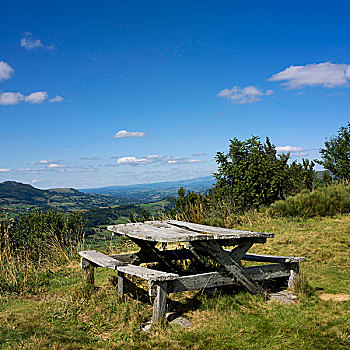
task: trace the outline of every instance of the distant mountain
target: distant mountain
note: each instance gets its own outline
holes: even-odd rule
[[[159,200],[165,197],[171,197],[176,196],[179,188],[183,187],[189,190],[197,192],[204,192],[211,188],[215,182],[214,178],[210,175],[205,177],[201,177],[190,179],[174,181],[161,182],[141,184],[118,186],[112,186],[97,188],[83,189],[79,190],[91,194],[106,194],[120,197],[131,200],[137,200],[143,202],[150,202]]]
[[[7,181],[0,184],[0,206],[16,209],[20,209],[24,207],[34,207],[32,206],[49,207],[54,206],[66,210],[71,210],[84,209],[103,206],[109,206],[119,204],[124,204],[127,202],[123,199],[115,196],[108,195],[88,194],[72,188],[63,188],[43,190],[34,187],[28,184],[25,184],[13,181]]]

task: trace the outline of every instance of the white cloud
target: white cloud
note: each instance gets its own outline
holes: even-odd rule
[[[10,78],[14,71],[12,67],[5,62],[4,61],[0,61],[0,81],[2,80],[6,80]]]
[[[272,90],[268,90],[264,92],[253,86],[247,86],[243,88],[235,85],[232,89],[225,89],[221,91],[217,94],[218,97],[222,97],[227,99],[231,101],[232,103],[237,104],[243,104],[252,103],[260,101],[262,96],[266,96],[274,94]]]
[[[22,101],[24,100],[24,95],[20,93],[16,92],[7,92],[3,93],[0,93],[0,105],[12,105],[17,104]]]
[[[296,147],[288,145],[289,146],[278,146],[275,148],[277,152],[300,152],[305,150],[304,148],[300,147]]]
[[[0,93],[0,105],[14,105],[19,103],[23,101],[28,103],[35,104],[41,103],[45,101],[48,97],[48,95],[46,91],[37,91],[39,92],[34,92],[26,96],[21,93],[17,92],[8,92]]]
[[[40,47],[44,47],[44,46],[41,41],[42,40],[36,39],[34,38],[31,32],[27,32],[24,37],[20,40],[20,45],[28,50],[32,50],[32,49]]]
[[[48,95],[46,91],[37,91],[39,92],[34,92],[29,95],[24,97],[25,102],[28,102],[34,104],[41,103],[45,101],[48,97]]]
[[[35,179],[34,179],[30,182],[35,183],[39,181]]]
[[[49,165],[48,164],[48,168],[62,168],[65,166],[60,164],[54,163]]]
[[[127,165],[125,164],[132,165],[141,165],[146,164],[150,162],[147,158],[138,158],[131,156],[133,157],[124,157],[118,158],[116,163],[119,165]]]
[[[155,163],[167,165],[172,164],[179,164],[198,163],[202,163],[206,161],[195,159],[187,159],[179,157],[174,157],[159,155],[147,155],[140,158],[134,157],[135,156],[121,157],[117,158],[116,165],[136,165],[143,166],[147,164],[151,164]],[[105,166],[110,166],[108,165],[102,165]]]
[[[280,72],[271,76],[267,81],[286,81],[281,84],[287,86],[292,89],[299,88],[306,86],[319,86],[331,88],[342,86],[349,86],[348,81],[350,78],[350,65],[344,64],[335,64],[328,62],[315,64],[310,64],[303,66],[291,66]]]
[[[11,169],[9,168],[0,168],[0,172],[11,172]]]
[[[113,136],[113,137],[118,138],[135,137],[137,138],[144,137],[147,135],[143,132],[129,132],[125,130],[120,130],[114,135]]]
[[[56,97],[50,99],[49,101],[52,102],[59,102],[63,101],[63,97],[62,97],[58,95],[54,96]]]

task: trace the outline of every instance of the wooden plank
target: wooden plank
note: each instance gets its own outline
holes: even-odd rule
[[[181,292],[189,290],[198,290],[206,288],[211,288],[237,284],[227,272],[210,272],[208,273],[198,274],[196,275],[182,276],[175,280],[168,282],[168,293]],[[290,273],[289,268],[281,264],[273,264],[269,265],[259,266],[244,268],[244,271],[249,274],[254,281],[258,281],[283,277],[288,277]],[[151,295],[154,295],[155,291],[153,287]]]
[[[145,223],[131,223],[125,224],[113,225],[107,226],[107,230],[109,230],[115,233],[128,236],[128,237],[133,238],[149,241],[158,242],[185,242],[197,239],[207,240],[209,235],[195,233],[187,230],[181,229],[172,225],[163,225],[159,227]],[[213,237],[209,237],[210,240]]]
[[[120,271],[118,271],[117,282],[118,280],[118,296],[122,298],[123,298],[124,294],[125,278],[124,273]]]
[[[151,269],[143,267],[130,264],[126,264],[126,265],[117,267],[117,270],[126,274],[128,274],[136,276],[143,278],[147,280],[160,281],[172,280],[177,278],[180,276],[179,275]]]
[[[307,258],[303,257],[299,257],[283,256],[276,256],[266,255],[254,254],[246,253],[242,259],[242,260],[251,261],[262,262],[287,263],[301,262],[305,262]]]
[[[158,282],[157,287],[157,292],[156,297],[154,301],[153,308],[153,313],[152,322],[156,323],[164,321],[166,312],[167,304],[167,282],[163,281],[165,282]]]
[[[173,220],[166,220],[167,223],[177,227],[189,230],[194,232],[201,233],[210,234],[214,236],[213,239],[225,239],[236,238],[253,237],[274,238],[274,233],[256,232],[239,230],[229,229],[204,225],[185,222],[181,221]],[[148,222],[151,223],[153,222]]]
[[[222,264],[225,269],[231,276],[239,281],[247,290],[253,294],[260,294],[265,293],[264,289],[251,278],[243,269],[239,264],[230,257],[216,241],[202,241],[200,242],[196,242],[196,245],[202,246],[214,259]]]
[[[85,280],[88,284],[93,285],[94,285],[94,266],[89,261],[82,257],[81,258],[81,268],[84,269],[85,274],[84,275]]]
[[[174,220],[169,220],[165,221],[148,221],[144,223],[132,223],[107,226],[107,229],[115,233],[142,240],[160,242],[188,242],[200,240],[202,241],[211,240],[224,240],[248,238],[269,238],[274,237],[274,234],[270,233],[235,230],[188,223]]]
[[[125,263],[117,260],[109,256],[99,252],[98,252],[94,250],[90,251],[83,251],[79,252],[79,255],[91,263],[92,263],[97,266],[102,267],[113,269],[116,269],[117,266],[125,265]]]

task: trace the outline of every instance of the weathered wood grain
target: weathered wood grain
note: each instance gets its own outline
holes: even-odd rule
[[[237,262],[239,262],[246,253],[252,246],[253,244],[252,242],[248,242],[248,243],[240,245],[231,250],[229,254],[232,259]],[[224,250],[226,251],[225,248]]]
[[[284,263],[305,262],[307,258],[303,257],[282,256],[261,255],[259,254],[252,254],[248,253],[243,256],[242,260],[250,261],[265,262]]]
[[[206,225],[197,224],[174,220],[166,220],[167,223],[177,227],[200,233],[210,234],[214,236],[213,239],[223,239],[234,238],[253,237],[257,237],[274,238],[274,233],[256,232],[239,230],[229,229],[219,227],[215,227]]]
[[[198,290],[206,288],[210,288],[237,284],[228,273],[222,271],[217,272],[212,272],[194,275],[182,276],[174,280],[168,282],[168,293],[181,292],[189,290]],[[258,281],[283,277],[289,277],[290,271],[288,267],[281,264],[270,264],[272,265],[267,265],[244,268],[244,271],[249,274],[254,281]],[[150,295],[155,295],[155,289],[154,286],[150,292]]]
[[[214,240],[224,240],[248,238],[270,238],[274,237],[274,234],[270,233],[234,230],[188,223],[174,220],[169,220],[165,221],[148,221],[144,223],[134,223],[114,225],[108,226],[107,229],[113,232],[133,238],[149,241],[162,242],[184,242]]]
[[[153,306],[153,313],[152,322],[156,323],[164,321],[166,312],[167,304],[167,282],[163,281],[164,282],[158,282],[156,286],[157,290],[157,291]]]
[[[130,264],[125,265],[117,267],[117,270],[126,274],[128,274],[140,277],[147,280],[160,281],[172,280],[177,278],[180,276],[179,275],[171,273],[156,270],[143,267]]]
[[[297,263],[293,263],[289,264],[285,264],[286,268],[289,268],[290,273],[288,281],[288,288],[293,289],[298,278],[299,274],[299,264]]]
[[[122,298],[123,298],[124,294],[125,278],[124,273],[120,271],[118,271],[117,282],[118,280],[118,296]]]
[[[260,294],[265,293],[264,289],[251,278],[236,261],[234,261],[228,253],[215,241],[201,241],[196,243],[196,245],[202,246],[214,259],[222,264],[225,269],[232,277],[240,282],[247,290],[253,294]]]
[[[117,260],[109,256],[94,250],[90,250],[92,251],[82,251],[78,254],[86,260],[98,267],[103,267],[112,269],[116,269],[117,266],[125,265],[125,263]]]
[[[94,285],[94,265],[89,262],[89,261],[82,257],[81,258],[81,268],[84,269],[85,273],[84,277],[87,283],[91,285]]]

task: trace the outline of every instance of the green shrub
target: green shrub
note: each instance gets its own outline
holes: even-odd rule
[[[328,216],[332,216],[341,213],[350,213],[350,185],[345,183],[338,183],[325,187],[321,187],[314,190],[313,191],[305,190],[294,196],[289,197],[284,200],[277,201],[271,205],[268,211],[271,216],[278,216],[293,217],[297,216],[301,217]]]
[[[68,262],[71,256],[78,250],[78,246],[83,242],[85,222],[81,214],[77,213],[65,214],[52,208],[46,212],[40,209],[36,209],[20,216],[16,221],[8,218],[8,215],[0,210],[0,294],[7,293],[14,293],[18,294],[39,292],[48,282],[51,276],[50,267],[64,262]]]

